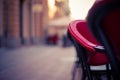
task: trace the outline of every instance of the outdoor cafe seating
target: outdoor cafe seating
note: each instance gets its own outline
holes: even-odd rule
[[[99,79],[96,74],[99,73],[102,75],[103,74],[105,74],[107,80],[120,80],[120,68],[119,70],[120,64],[120,35],[119,37],[120,31],[120,1],[118,0],[96,0],[95,2],[89,11],[87,16],[86,20],[77,20],[70,22],[69,26],[68,27],[68,36],[69,38],[73,43],[75,47],[77,55],[77,60],[75,63],[75,65],[73,71],[73,80],[74,80],[75,74],[75,69],[79,67],[83,68],[82,69],[82,79],[80,80],[99,80]],[[94,70],[90,67],[93,66],[102,66],[100,65],[105,65],[104,69],[98,70],[97,69],[95,74],[94,75]],[[105,80],[104,78],[101,80]]]

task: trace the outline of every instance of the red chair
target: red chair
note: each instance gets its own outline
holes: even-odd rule
[[[88,79],[88,80],[92,80],[93,79],[91,69],[90,71],[90,66],[94,66],[105,65],[109,64],[108,58],[107,57],[105,53],[104,54],[104,49],[102,45],[101,47],[101,44],[94,38],[89,29],[87,25],[87,22],[84,20],[78,20],[74,21],[69,24],[68,31],[68,35],[71,40],[75,46],[77,52],[77,56],[78,60],[75,65],[76,68],[76,65],[81,64],[83,71],[82,70],[83,74],[82,80],[85,80],[87,75]],[[73,77],[75,76],[73,73]],[[108,71],[108,66],[107,69]]]
[[[105,4],[99,4],[96,9],[96,6],[93,6],[90,10],[87,17],[87,22],[93,34],[97,39],[97,40],[101,42],[101,43],[104,47],[111,66],[112,76],[113,74],[113,80],[120,80],[120,68],[119,70],[120,66],[120,35],[119,37],[120,31],[120,1],[119,0],[102,0],[96,4],[101,3],[103,2]],[[104,2],[105,1],[105,3]]]

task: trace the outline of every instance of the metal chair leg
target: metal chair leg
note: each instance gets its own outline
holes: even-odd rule
[[[81,49],[83,51],[80,51],[84,53],[82,57],[80,58],[83,60],[83,64],[85,68],[85,70],[88,80],[93,80],[92,74],[90,68],[89,64],[87,62],[86,51],[82,46]]]
[[[107,80],[112,80],[111,77],[112,79],[111,74],[109,64],[106,64],[106,71],[107,73],[106,77],[107,75]]]

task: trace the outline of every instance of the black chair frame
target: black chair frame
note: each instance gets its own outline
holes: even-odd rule
[[[82,80],[86,80],[86,78],[89,80],[93,80],[91,72],[90,67],[87,62],[87,60],[86,53],[87,53],[85,49],[76,42],[72,37],[68,31],[68,34],[67,34],[69,38],[72,42],[75,47],[77,53],[76,57],[77,55],[77,61],[75,61],[75,64],[73,70],[72,76],[72,80],[76,79],[75,78],[76,67],[77,69],[80,65],[82,68],[82,73],[83,71],[82,76]]]

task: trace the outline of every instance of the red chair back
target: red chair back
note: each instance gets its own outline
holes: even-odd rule
[[[110,44],[115,52],[117,54],[115,54],[119,61],[120,61],[120,36],[117,34],[120,34],[120,1],[116,0],[102,0],[102,1],[95,4],[93,6],[90,10],[88,14],[88,18],[87,18],[89,26],[92,28],[94,28],[94,30],[92,30],[93,34],[95,35],[98,40],[100,40],[100,37],[97,37],[100,35],[96,35],[97,33],[96,27],[100,27],[103,31],[107,38],[110,43]],[[98,4],[100,5],[97,5]],[[97,13],[94,13],[95,12]]]
[[[72,22],[71,22],[68,28],[69,31],[72,37],[82,46],[89,52],[88,57],[88,63],[91,65],[99,65],[108,64],[108,60],[105,54],[105,53],[96,52],[94,48],[96,45],[100,45],[100,43],[94,38],[89,29],[87,25],[86,21],[82,20],[77,20]]]
[[[119,71],[120,61],[120,34],[119,36],[120,32],[120,1],[118,0],[110,0],[110,1],[108,0],[108,1],[103,4],[103,3],[98,6],[96,7],[98,8],[94,8],[90,9],[90,10],[87,17],[87,21],[90,28],[93,33],[97,39],[98,40],[103,44],[101,45],[104,45],[108,57],[112,68],[112,72],[114,76],[115,80],[120,80],[119,74],[120,75]]]

